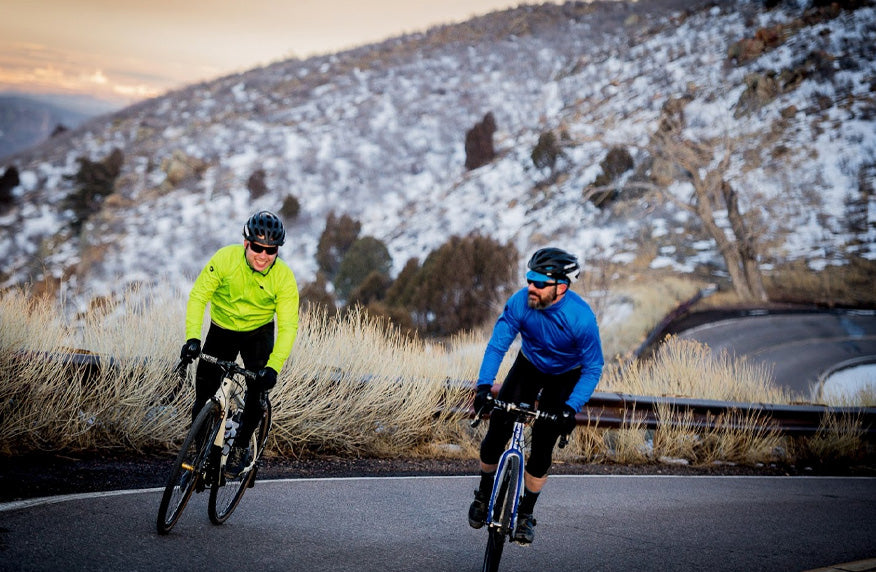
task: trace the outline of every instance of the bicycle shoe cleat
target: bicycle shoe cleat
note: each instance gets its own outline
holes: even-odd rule
[[[488,503],[488,497],[479,490],[475,490],[474,494],[475,498],[470,506],[468,516],[469,524],[472,528],[477,529],[481,528],[485,523],[487,515]]]
[[[233,479],[239,477],[252,461],[251,453],[248,447],[239,447],[233,446],[229,452],[226,463],[224,473],[227,478]]]
[[[520,545],[528,545],[532,543],[534,539],[534,528],[536,524],[536,521],[532,514],[519,513],[517,523],[513,536],[512,541]]]

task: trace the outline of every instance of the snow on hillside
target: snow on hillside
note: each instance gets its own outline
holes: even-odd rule
[[[745,211],[766,209],[762,223],[773,238],[766,260],[804,258],[816,269],[853,255],[876,258],[876,95],[876,14],[870,5],[798,28],[779,45],[738,66],[728,60],[728,48],[762,28],[799,20],[804,7],[788,1],[767,12],[760,2],[725,2],[681,11],[688,3],[654,0],[649,2],[528,6],[330,56],[291,60],[181,90],[97,120],[8,162],[20,171],[21,184],[12,191],[13,204],[0,207],[0,288],[42,280],[46,275],[61,280],[67,297],[85,304],[91,297],[112,294],[132,283],[169,283],[185,289],[215,248],[239,240],[242,223],[256,208],[278,210],[289,193],[300,201],[300,216],[288,222],[290,239],[281,250],[303,284],[315,276],[314,252],[328,212],[346,213],[362,222],[362,231],[387,243],[397,272],[411,256],[422,258],[452,235],[476,231],[516,245],[523,257],[547,243],[563,245],[587,259],[598,254],[622,261],[633,258],[643,237],[661,246],[652,264],[688,271],[698,262],[722,264],[713,244],[686,214],[668,203],[639,205],[631,213],[594,207],[582,194],[601,172],[600,163],[613,144],[629,149],[639,167],[649,159],[644,149],[668,98],[688,95],[686,136],[692,140],[724,136],[739,142],[726,178],[741,194]],[[116,147],[125,155],[115,192],[77,233],[63,199],[73,192],[79,156],[99,162]],[[736,114],[749,75],[796,69],[814,52],[828,54],[829,69],[802,78],[796,85],[750,113]],[[499,127],[494,139],[499,156],[486,167],[465,171],[464,133],[490,111]],[[541,133],[550,130],[566,134],[562,172],[554,184],[543,184],[550,174],[536,169],[530,155]],[[253,199],[246,182],[259,168],[265,171],[268,194]],[[193,167],[190,175],[169,183],[168,166],[175,159]],[[864,227],[848,224],[850,204],[866,210]],[[675,183],[670,192],[686,198],[691,188]]]

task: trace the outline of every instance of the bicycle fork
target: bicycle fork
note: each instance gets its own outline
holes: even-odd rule
[[[508,530],[502,532],[508,534],[516,527],[518,505],[522,495],[524,478],[524,462],[523,449],[525,445],[524,438],[524,423],[515,422],[511,444],[503,453],[500,459],[494,479],[493,487],[488,507],[486,524],[490,527],[500,528],[507,524]],[[505,504],[510,510],[510,515],[499,515],[499,522],[494,521],[495,508],[497,504]],[[504,502],[510,497],[510,505]],[[507,484],[503,483],[507,477]]]

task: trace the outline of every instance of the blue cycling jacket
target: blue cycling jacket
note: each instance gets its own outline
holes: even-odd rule
[[[511,296],[497,321],[485,351],[478,378],[478,385],[492,385],[505,354],[519,333],[522,343],[521,352],[540,371],[547,374],[560,374],[581,366],[581,375],[566,403],[577,413],[590,398],[600,378],[604,362],[596,317],[588,304],[577,294],[569,289],[558,302],[542,310],[528,308],[528,288],[524,288]]]

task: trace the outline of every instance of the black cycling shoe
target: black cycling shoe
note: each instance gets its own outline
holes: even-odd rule
[[[488,497],[480,492],[480,490],[475,490],[474,494],[475,498],[471,504],[469,509],[468,516],[469,525],[475,529],[481,528],[485,523],[487,517],[488,501]]]
[[[232,446],[228,455],[224,471],[225,477],[231,479],[237,478],[247,467],[252,461],[250,451],[248,447],[240,447]]]
[[[520,513],[518,516],[517,524],[512,538],[513,542],[523,545],[530,544],[534,541],[534,528],[536,524],[536,521],[532,514]]]

